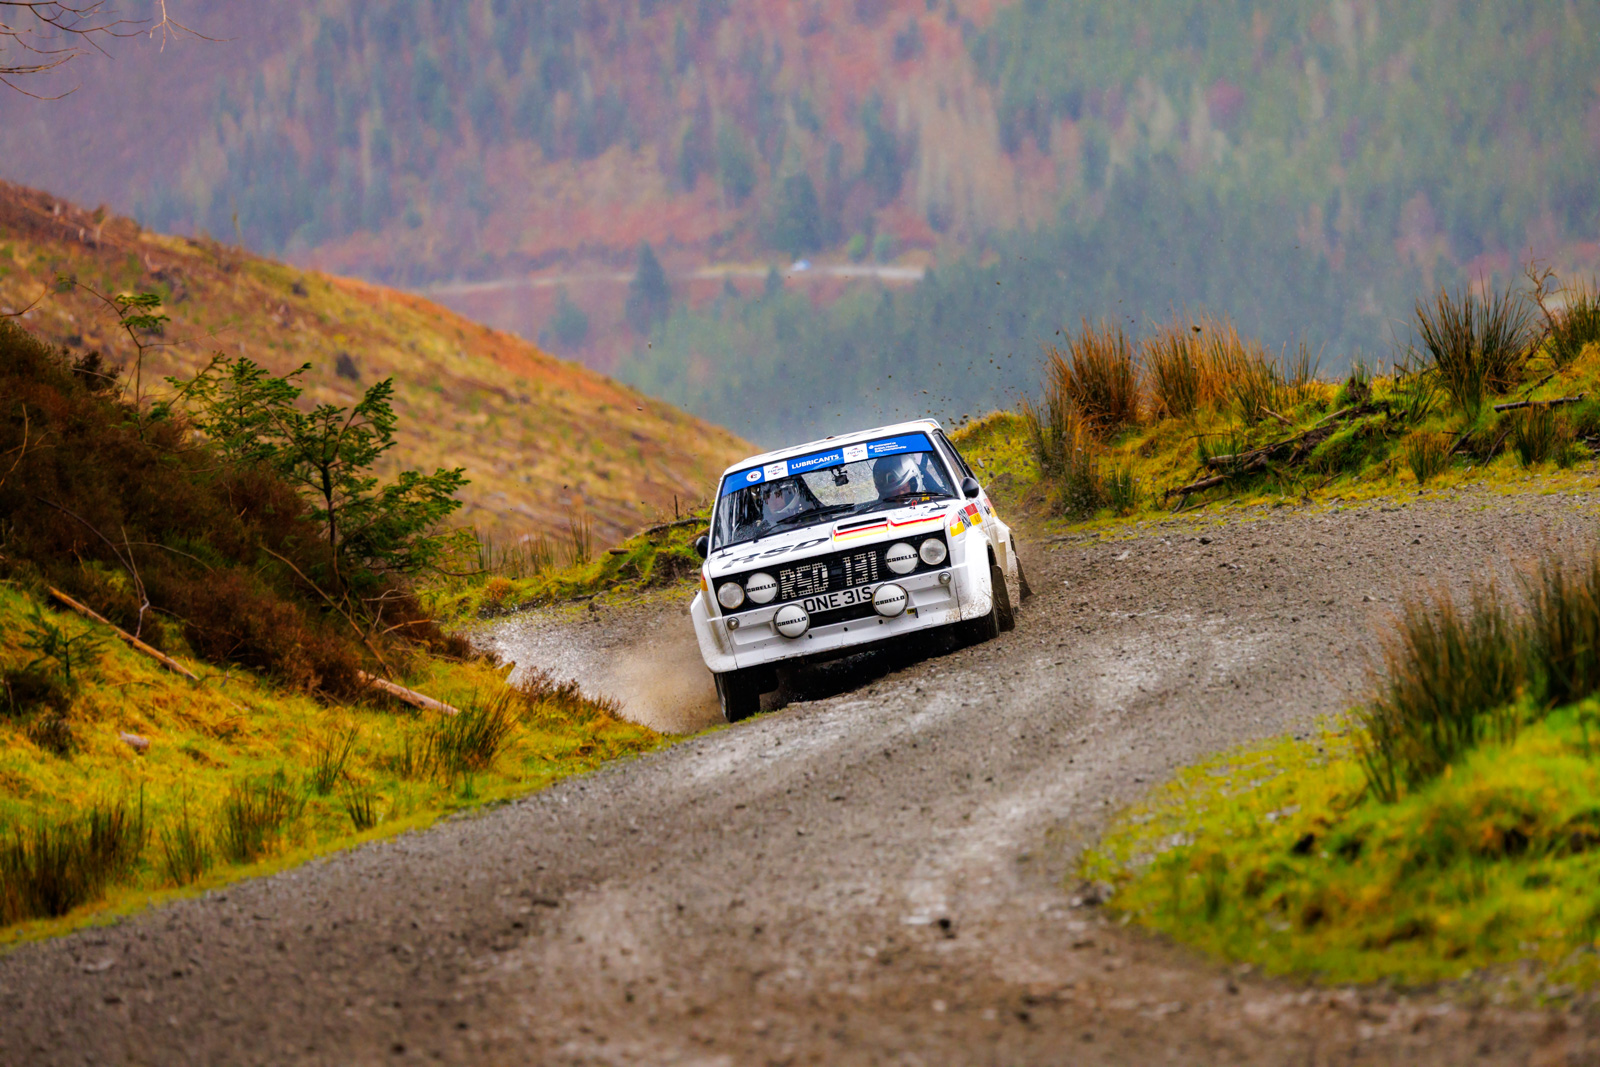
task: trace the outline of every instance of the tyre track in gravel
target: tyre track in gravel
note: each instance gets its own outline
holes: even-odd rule
[[[1600,1057],[1600,1025],[1592,1012],[1518,1011],[1475,1000],[1316,988],[1244,977],[1073,907],[1067,880],[1076,855],[1115,811],[1186,762],[1238,742],[1299,729],[1343,708],[1360,683],[1377,628],[1406,592],[1492,572],[1509,581],[1513,562],[1541,544],[1574,545],[1594,533],[1593,498],[1462,493],[1443,500],[1332,511],[1259,511],[1222,527],[1174,520],[1101,544],[1074,539],[1023,546],[1035,589],[1015,631],[983,646],[912,664],[867,664],[879,677],[852,691],[832,693],[826,674],[799,686],[787,709],[439,826],[0,957],[0,1063],[924,1063],[1578,1063]],[[615,661],[623,648],[655,648],[677,663],[678,608],[603,609],[581,627],[564,620],[574,670]],[[511,653],[549,647],[552,623],[522,618],[499,625],[490,640]]]

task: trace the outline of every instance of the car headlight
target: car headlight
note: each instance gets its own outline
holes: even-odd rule
[[[906,574],[915,569],[917,562],[917,552],[910,544],[903,542],[892,545],[885,554],[885,561],[889,569],[896,574]]]
[[[948,554],[946,546],[942,538],[936,536],[926,539],[921,543],[918,554],[923,562],[930,566],[936,566],[944,562]]]
[[[745,599],[745,590],[737,581],[730,581],[719,586],[717,596],[719,603],[726,609],[733,610],[742,605]]]
[[[759,572],[750,576],[745,583],[745,593],[751,601],[757,604],[766,604],[773,600],[778,590],[778,584],[772,576],[764,572]]]

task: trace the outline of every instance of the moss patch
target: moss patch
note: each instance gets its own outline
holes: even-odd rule
[[[1222,958],[1255,963],[1272,973],[1306,975],[1328,982],[1432,983],[1524,960],[1539,961],[1547,982],[1593,986],[1600,978],[1600,705],[1591,699],[1528,726],[1513,743],[1476,749],[1440,778],[1388,805],[1369,795],[1350,734],[1336,728],[1221,754],[1183,772],[1144,803],[1124,813],[1100,845],[1081,863],[1083,876],[1112,885],[1111,912]]]

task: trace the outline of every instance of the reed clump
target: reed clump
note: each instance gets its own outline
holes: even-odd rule
[[[1526,659],[1518,625],[1498,591],[1493,586],[1476,588],[1465,613],[1446,595],[1407,603],[1383,653],[1384,670],[1374,683],[1374,696],[1358,715],[1364,731],[1359,744],[1360,757],[1373,791],[1385,801],[1395,801],[1403,790],[1436,778],[1455,758],[1487,739],[1509,740],[1519,724],[1515,702],[1526,674]]]
[[[1100,439],[1112,438],[1123,429],[1139,422],[1141,413],[1140,377],[1128,339],[1119,326],[1103,323],[1094,326],[1084,319],[1080,332],[1069,339],[1066,355],[1053,345],[1046,349],[1047,388],[1056,390],[1073,404],[1087,427]]]
[[[1428,363],[1435,369],[1460,410],[1476,415],[1487,397],[1503,393],[1517,385],[1534,346],[1533,316],[1528,304],[1509,288],[1479,295],[1469,290],[1453,294],[1443,289],[1430,301],[1419,301],[1415,307],[1415,325]]]
[[[124,802],[96,804],[86,811],[53,819],[39,818],[26,828],[15,827],[0,844],[0,921],[7,923],[65,915],[73,908],[101,897],[109,886],[130,877],[148,843],[142,799],[137,808]]]

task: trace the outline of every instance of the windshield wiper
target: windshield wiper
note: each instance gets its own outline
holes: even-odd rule
[[[853,510],[858,506],[854,504],[837,504],[816,509],[781,519],[772,524],[772,530],[803,522],[810,523],[840,512]]]

